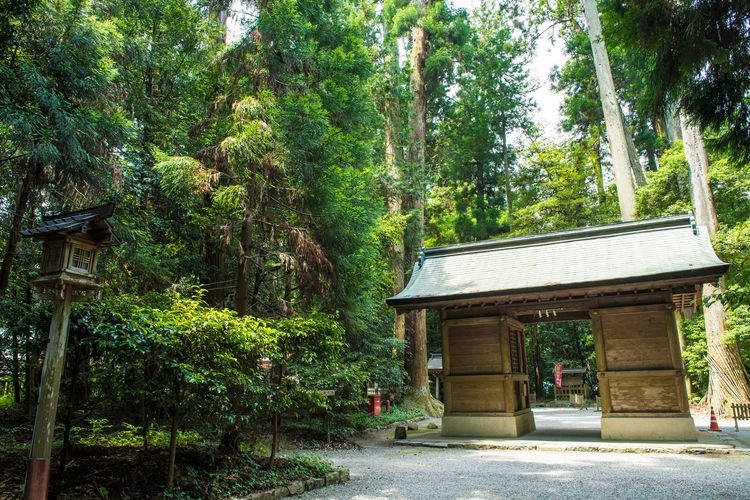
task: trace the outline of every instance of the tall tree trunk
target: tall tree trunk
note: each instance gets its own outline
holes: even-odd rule
[[[606,201],[606,193],[604,185],[602,167],[601,142],[601,130],[598,125],[596,128],[596,135],[594,140],[593,155],[593,165],[596,181],[598,203],[601,205]]]
[[[606,48],[602,36],[600,20],[595,0],[583,0],[584,10],[588,26],[588,34],[592,49],[600,95],[612,160],[622,221],[631,221],[636,219],[635,194],[631,172],[632,165],[629,159],[627,140],[621,113],[616,97],[614,84]]]
[[[167,477],[167,487],[170,488],[174,486],[175,467],[176,457],[177,441],[178,419],[178,414],[177,403],[175,403],[172,409],[171,416],[170,438],[168,470]]]
[[[279,411],[274,411],[272,414],[272,440],[269,461],[268,459],[267,469],[272,469],[275,461],[279,446],[279,440],[281,416]],[[285,368],[283,364],[280,364],[278,372],[277,386],[277,390],[282,390]]]
[[[13,209],[7,244],[0,267],[0,297],[4,296],[8,289],[10,273],[14,259],[17,253],[17,247],[20,240],[22,223],[28,207],[28,203],[32,193],[32,188],[42,170],[35,164],[27,164],[26,171],[18,190],[15,203]]]
[[[31,335],[31,328],[27,326],[24,330],[25,337],[24,376],[24,412],[26,415],[33,416],[33,406],[32,397],[34,378],[34,373],[32,370]]]
[[[684,140],[683,145],[687,161],[689,165],[691,178],[691,195],[696,221],[700,225],[704,225],[711,237],[718,231],[718,220],[716,215],[712,193],[708,181],[708,160],[701,128],[696,124],[691,122],[684,110],[680,110],[680,121]]]
[[[624,133],[626,140],[628,156],[628,160],[635,187],[639,187],[644,186],[647,182],[643,167],[640,162],[639,155],[631,132],[623,114],[621,109],[618,103],[618,109],[623,127]]]
[[[12,387],[14,398],[14,402],[19,405],[21,401],[20,376],[20,368],[19,351],[20,347],[19,342],[19,336],[17,328],[12,328]]]
[[[648,170],[654,172],[658,170],[658,161],[656,149],[651,145],[646,146],[646,152],[648,164]]]
[[[267,468],[272,469],[274,465],[278,449],[280,420],[279,412],[273,412],[272,417],[272,439],[270,455],[268,462]]]
[[[249,304],[248,298],[249,284],[249,262],[251,250],[251,232],[253,220],[253,214],[246,200],[243,215],[239,243],[235,290],[235,310],[240,317],[248,314]],[[239,401],[233,401],[231,410],[236,417],[236,423],[225,429],[219,441],[219,453],[229,455],[239,451],[242,430],[243,426]]]
[[[226,249],[221,242],[221,238],[214,234],[215,225],[205,230],[201,252],[207,271],[207,279],[204,285],[207,289],[205,297],[207,303],[212,306],[217,307],[222,307],[224,302],[224,292],[226,282],[224,276],[224,257]],[[203,197],[203,208],[207,211],[210,207],[212,202],[211,193],[206,193]]]
[[[424,69],[427,50],[427,40],[425,30],[420,23],[427,6],[427,0],[416,0],[420,13],[420,21],[411,28],[412,47],[411,52],[411,73],[410,84],[412,97],[409,123],[410,135],[410,142],[408,150],[409,184],[404,208],[408,211],[410,218],[405,239],[405,253],[407,262],[416,262],[424,240],[424,194],[426,187],[425,157],[426,129],[426,90],[424,76]],[[431,415],[439,412],[439,404],[436,404],[430,393],[427,366],[427,353],[426,314],[424,309],[406,313],[405,327],[411,349],[410,356],[407,357],[407,370],[410,380],[411,397]]]
[[[145,404],[143,404],[142,413],[142,423],[141,436],[142,446],[143,450],[147,450],[149,446],[150,417],[147,408]]]
[[[501,132],[502,146],[503,164],[505,192],[508,215],[509,228],[512,230],[513,226],[513,208],[511,186],[511,176],[507,143],[507,130],[505,117],[503,117]]]
[[[399,68],[393,69],[394,62],[398,57],[397,47],[395,41],[391,41],[388,31],[388,23],[384,21],[383,26],[384,35],[386,76],[389,84],[385,93],[383,105],[384,111],[385,159],[388,184],[386,188],[388,214],[395,219],[401,215],[402,209],[402,190],[401,186],[403,158],[397,132],[399,123],[400,109],[395,87],[397,75],[393,74]],[[389,249],[391,271],[394,278],[393,293],[397,295],[405,286],[405,251],[403,238],[399,238]],[[394,332],[397,339],[403,341],[405,337],[405,316],[395,310],[394,315]]]
[[[724,305],[715,297],[725,291],[723,279],[717,284],[704,284],[701,296],[711,304],[704,308],[704,315],[708,350],[709,384],[705,400],[720,414],[724,413],[725,405],[731,402],[742,403],[750,403],[750,385],[741,357],[739,347],[736,343],[728,343],[723,340],[726,317]],[[715,211],[712,194],[708,182],[708,161],[700,126],[692,121],[685,111],[680,109],[680,118],[685,154],[690,168],[691,178],[691,195],[697,224],[706,228],[710,236],[714,235],[718,229],[718,222]]]
[[[75,332],[69,342],[74,345],[73,355],[68,354],[68,365],[70,372],[70,386],[67,399],[66,411],[63,420],[63,444],[58,463],[58,473],[62,475],[66,468],[70,451],[71,440],[72,420],[73,415],[77,401],[76,392],[79,375],[81,360],[81,347],[78,342],[78,338]]]
[[[236,277],[235,294],[235,310],[239,316],[243,316],[247,314],[248,310],[248,278],[249,262],[251,251],[251,232],[252,220],[250,208],[246,205],[244,209],[241,229],[240,234],[238,262]]]
[[[666,107],[664,114],[665,132],[668,141],[670,145],[674,145],[675,141],[682,140],[682,131],[678,109],[676,104],[671,104]]]

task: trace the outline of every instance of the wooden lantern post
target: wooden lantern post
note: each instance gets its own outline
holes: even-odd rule
[[[50,461],[61,378],[64,366],[71,302],[89,300],[96,296],[99,288],[95,274],[99,251],[102,247],[119,243],[107,219],[112,215],[114,204],[108,204],[88,209],[46,217],[38,227],[24,231],[21,235],[42,241],[44,243],[40,276],[31,281],[41,296],[53,300],[53,312],[50,328],[48,344],[43,365],[39,396],[23,497],[30,500],[46,500],[50,473]]]

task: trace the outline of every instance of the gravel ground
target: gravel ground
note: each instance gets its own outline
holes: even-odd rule
[[[382,446],[352,450],[329,452],[322,454],[339,465],[350,468],[351,480],[347,483],[309,492],[304,498],[360,499],[391,498],[435,499],[440,498],[619,498],[627,499],[654,498],[691,498],[750,499],[750,456],[636,454],[527,451],[507,451],[386,447]]]

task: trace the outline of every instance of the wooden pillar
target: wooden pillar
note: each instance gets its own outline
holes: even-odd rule
[[[29,500],[47,499],[47,489],[50,472],[50,458],[55,425],[58,398],[61,378],[64,366],[70,311],[72,299],[72,287],[64,284],[61,293],[61,297],[55,299],[53,303],[53,313],[50,329],[48,344],[43,365],[38,404],[34,427],[25,487],[25,498]]]
[[[536,429],[528,402],[528,375],[525,370],[525,361],[523,339],[523,324],[509,317],[483,317],[459,319],[442,320],[443,344],[444,400],[443,435],[452,436],[516,437]]]
[[[602,409],[602,438],[628,440],[696,440],[697,436],[691,415],[684,383],[684,373],[672,303],[600,309],[591,311]]]

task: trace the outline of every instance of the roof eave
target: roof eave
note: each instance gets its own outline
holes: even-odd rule
[[[724,263],[690,271],[677,271],[637,277],[637,279],[630,277],[616,279],[567,284],[552,285],[517,289],[496,290],[485,292],[463,293],[440,296],[400,298],[396,296],[386,299],[387,305],[402,310],[443,307],[446,302],[457,302],[492,297],[522,296],[524,295],[545,292],[555,292],[612,286],[631,285],[635,286],[650,282],[682,280],[686,283],[696,284],[713,282],[725,275],[729,268],[729,264]]]

